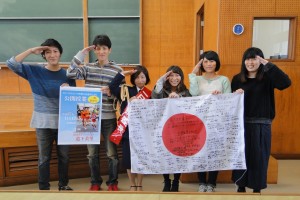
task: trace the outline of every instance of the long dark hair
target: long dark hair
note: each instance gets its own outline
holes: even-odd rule
[[[180,75],[181,79],[181,80],[176,89],[176,93],[179,93],[185,91],[187,89],[184,83],[184,74],[182,70],[179,66],[178,66],[173,65],[171,66],[167,69],[167,72],[172,71],[174,73],[176,73]],[[170,83],[168,82],[170,81],[165,81],[163,88],[167,91],[171,91],[172,87]]]
[[[245,64],[245,60],[252,58],[256,58],[256,56],[260,56],[260,57],[264,58],[264,55],[261,49],[254,47],[250,47],[244,52],[242,60],[241,69],[240,73],[239,74],[240,81],[244,83],[245,82],[247,81],[248,73],[248,71]],[[262,80],[264,75],[263,66],[263,64],[260,64],[260,65],[257,72],[256,77],[258,80]]]

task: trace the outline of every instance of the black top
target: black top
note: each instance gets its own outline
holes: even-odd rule
[[[121,94],[121,89],[120,85],[124,83],[124,76],[120,73],[119,72],[111,82],[109,85],[110,90],[111,92],[121,103],[121,114],[122,114],[127,106],[128,103],[127,98],[125,101],[121,102]],[[137,95],[138,93],[137,87],[135,86],[128,86],[129,98],[130,98]],[[123,138],[129,139],[129,134],[128,125],[124,133]]]
[[[275,88],[281,90],[287,88],[291,85],[291,81],[287,75],[280,69],[275,65],[269,62],[264,66],[265,71],[264,74],[263,79],[259,81],[257,78],[247,78],[247,81],[243,83],[241,82],[238,74],[233,77],[231,85],[232,91],[234,91],[240,88],[244,90],[244,115],[246,119],[274,119],[275,115],[275,105],[274,90]]]

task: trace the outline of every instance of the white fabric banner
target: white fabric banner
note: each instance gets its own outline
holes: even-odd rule
[[[129,105],[129,128],[131,155],[131,169],[133,173],[152,174],[177,173],[183,173],[207,171],[237,169],[246,169],[244,150],[244,132],[243,113],[244,95],[240,94],[230,93],[231,94],[210,95],[206,95],[194,97],[154,99],[146,100],[134,100]]]

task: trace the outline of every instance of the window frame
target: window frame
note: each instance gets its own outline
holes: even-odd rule
[[[295,51],[296,41],[297,23],[297,17],[295,16],[287,16],[279,17],[281,16],[278,16],[274,17],[253,17],[252,24],[252,45],[253,47],[254,28],[254,21],[257,20],[289,20],[290,22],[289,32],[288,41],[288,57],[286,58],[281,59],[265,58],[268,60],[275,62],[291,62],[295,60]]]

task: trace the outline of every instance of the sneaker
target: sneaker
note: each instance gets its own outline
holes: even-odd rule
[[[215,192],[215,186],[210,184],[209,183],[206,187],[206,192]]]
[[[118,187],[118,183],[114,183],[116,184],[113,184],[113,191],[119,191]]]
[[[108,191],[118,191],[119,190],[118,187],[118,183],[114,183],[109,185],[108,186]]]
[[[58,189],[60,191],[73,191],[73,189],[67,185],[65,186],[59,186]]]
[[[259,189],[253,189],[253,193],[261,193],[261,190]]]
[[[200,184],[199,187],[198,192],[206,192],[207,191],[207,187],[206,184]]]
[[[102,188],[99,187],[101,186],[97,184],[92,184],[89,189],[89,191],[98,191]]]

